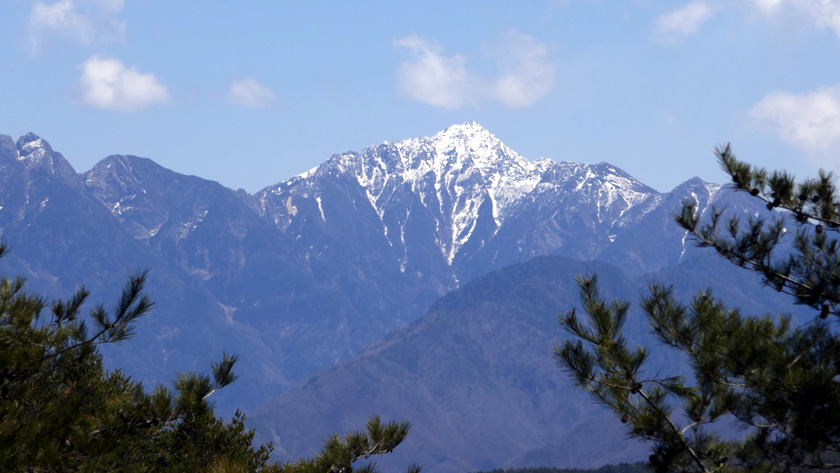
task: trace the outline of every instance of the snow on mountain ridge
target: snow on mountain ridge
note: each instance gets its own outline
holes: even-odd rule
[[[21,160],[39,160],[46,154],[46,150],[44,146],[45,142],[41,137],[33,141],[26,142],[21,146],[21,150],[26,152],[23,154],[19,154],[18,159]]]
[[[570,192],[597,204],[599,222],[611,224],[628,209],[656,192],[611,165],[564,162],[558,163],[546,157],[533,162],[518,154],[478,123],[473,121],[449,127],[433,136],[391,141],[368,147],[359,152],[348,152],[335,155],[318,167],[281,183],[267,192],[278,195],[296,188],[294,195],[311,199],[320,198],[318,180],[326,176],[341,175],[356,181],[382,223],[382,232],[392,246],[404,247],[405,226],[411,215],[404,207],[406,195],[413,194],[430,212],[435,224],[435,240],[447,262],[451,264],[461,248],[471,239],[477,226],[483,227],[482,240],[491,237],[509,217],[514,216],[524,201],[533,201],[537,194],[544,195],[545,205],[569,197]],[[492,222],[480,224],[481,218],[492,218]],[[290,220],[287,216],[277,222]],[[600,211],[609,206],[611,211]]]
[[[37,135],[31,132],[18,139],[15,145],[17,152],[17,161],[23,164],[29,172],[45,172],[49,175],[56,176],[68,184],[73,186],[77,186],[81,185],[81,180],[73,168],[60,153],[54,152],[49,143]]]
[[[565,199],[572,198],[582,203],[588,201],[596,212],[596,221],[609,227],[616,225],[623,225],[621,218],[628,210],[645,201],[651,196],[658,194],[655,190],[641,183],[623,171],[605,162],[594,164],[564,161],[547,166],[540,183],[533,194],[539,194],[544,206],[556,206]]]
[[[454,125],[430,137],[408,139],[365,149],[359,154],[361,166],[355,168],[357,181],[366,191],[371,204],[382,218],[387,210],[389,183],[392,179],[405,184],[426,204],[436,204],[438,217],[438,241],[447,260],[450,264],[458,251],[470,238],[479,218],[479,210],[486,200],[490,200],[495,227],[500,226],[511,208],[537,185],[540,179],[538,166],[507,147],[496,137],[476,122],[468,122],[461,125]]]
[[[319,166],[286,181],[277,186],[275,193],[287,187],[291,182],[310,179],[317,175],[330,172],[351,173],[363,188],[368,189],[373,197],[371,204],[377,207],[377,199],[388,181],[395,178],[411,184],[413,190],[417,190],[419,185],[430,172],[435,176],[435,188],[460,185],[477,173],[483,188],[505,192],[510,188],[521,190],[515,194],[527,193],[537,184],[537,180],[549,159],[544,158],[536,162],[531,162],[506,146],[495,136],[474,121],[459,125],[454,125],[431,137],[412,138],[399,141],[387,141],[379,145],[367,147],[360,152],[349,152],[335,155]],[[528,185],[523,185],[523,181],[528,181]]]
[[[23,162],[28,169],[41,166],[52,172],[53,170],[52,162],[50,158],[52,154],[52,150],[49,144],[42,138],[32,133],[20,137],[17,143],[18,161]]]

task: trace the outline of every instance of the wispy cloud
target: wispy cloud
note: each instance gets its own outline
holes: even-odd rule
[[[823,29],[828,28],[834,31],[835,35],[840,39],[840,1],[836,0],[748,0],[755,8],[765,15],[772,17],[794,13],[798,15],[803,15],[815,24],[819,28]]]
[[[753,5],[761,11],[765,13],[772,13],[776,9],[782,4],[784,0],[749,0]]]
[[[749,114],[750,123],[757,128],[774,134],[781,140],[791,144],[811,154],[815,160],[823,160],[828,165],[828,158],[836,162],[836,153],[840,151],[840,86],[819,88],[813,92],[802,94],[795,94],[784,92],[775,92],[766,96],[753,107]]]
[[[706,1],[692,1],[684,6],[669,13],[656,17],[654,31],[657,36],[662,39],[678,37],[691,35],[699,31],[700,26],[713,16],[713,9]]]
[[[535,104],[550,92],[555,82],[555,66],[549,61],[546,47],[532,37],[515,31],[509,31],[493,46],[489,55],[499,69],[498,77],[483,77],[470,73],[467,69],[467,59],[461,54],[446,56],[440,44],[413,35],[394,41],[395,47],[406,49],[411,53],[411,59],[400,64],[397,73],[398,84],[402,93],[415,100],[435,106],[447,108],[460,108],[467,105],[475,105],[484,100],[493,100],[511,108],[525,107]]]
[[[29,18],[29,34],[31,51],[36,54],[40,53],[49,42],[70,40],[86,46],[96,43],[117,40],[123,37],[126,27],[125,22],[119,16],[124,4],[123,0],[61,0],[53,3],[38,2],[34,5]]]
[[[436,106],[448,108],[458,108],[475,100],[475,91],[472,87],[473,78],[468,75],[465,66],[465,59],[462,55],[445,56],[441,48],[436,42],[423,39],[416,35],[412,35],[393,42],[396,47],[408,49],[412,55],[412,61],[405,62],[400,65],[397,73],[400,90],[408,96],[418,101]]]
[[[757,12],[759,17],[781,20],[784,24],[793,19],[793,24],[799,21],[806,21],[821,29],[831,29],[840,39],[840,0],[692,0],[681,7],[655,18],[654,33],[659,40],[670,41],[697,33],[705,22],[721,10]],[[739,6],[745,8],[730,8]]]
[[[91,42],[93,34],[92,26],[86,18],[78,14],[71,0],[64,0],[51,5],[47,5],[39,2],[34,7],[30,17],[30,32],[32,36],[32,49],[38,49],[42,36],[47,32],[59,33],[72,38],[86,44]]]
[[[510,108],[526,107],[535,104],[549,93],[555,84],[555,66],[549,61],[547,48],[532,37],[515,31],[511,31],[503,36],[498,47],[494,48],[494,56],[501,69],[502,75],[491,84],[489,95]]]
[[[261,84],[256,80],[252,78],[233,79],[228,92],[228,101],[235,104],[253,108],[264,107],[270,106],[276,100],[276,95],[273,90]]]
[[[149,73],[143,74],[138,72],[135,67],[126,68],[122,62],[116,59],[101,59],[95,56],[82,63],[79,67],[82,71],[82,76],[79,83],[81,91],[80,96],[82,103],[93,108],[133,112],[146,109],[154,105],[168,101],[169,95],[167,90],[154,75]]]

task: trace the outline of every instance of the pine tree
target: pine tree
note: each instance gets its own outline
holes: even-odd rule
[[[98,345],[121,342],[131,336],[135,322],[149,312],[154,305],[143,292],[147,274],[131,275],[112,313],[98,304],[86,318],[80,315],[89,293],[82,287],[69,300],[52,302],[46,317],[47,302],[44,298],[24,292],[24,280],[0,278],[0,471],[91,472],[203,472],[220,473],[301,471],[352,473],[355,461],[391,451],[407,436],[410,427],[407,422],[382,424],[377,416],[368,422],[368,434],[349,434],[343,442],[333,435],[317,458],[283,466],[269,461],[272,445],[253,446],[254,431],[245,428],[244,415],[238,411],[229,423],[215,416],[209,396],[236,380],[233,370],[238,358],[224,353],[221,361],[212,365],[212,376],[193,373],[178,374],[173,390],[160,385],[148,394],[143,386],[118,371],[105,371]],[[0,258],[7,248],[0,244]],[[371,472],[372,464],[361,468]],[[413,467],[409,471],[415,473],[420,469]]]
[[[407,421],[382,423],[380,416],[374,416],[367,421],[367,432],[352,432],[345,435],[343,439],[335,434],[325,440],[324,445],[320,453],[314,459],[302,459],[295,463],[289,463],[284,466],[283,471],[290,473],[354,473],[353,464],[360,460],[367,459],[373,455],[389,453],[404,440],[410,430],[410,425]],[[372,473],[376,471],[374,463],[368,463],[355,470],[361,473]],[[419,473],[421,468],[415,464],[408,467],[408,473]]]
[[[678,301],[670,288],[653,285],[641,304],[657,340],[688,357],[694,380],[679,376],[666,377],[646,371],[647,350],[643,347],[630,348],[621,331],[630,305],[624,301],[606,302],[598,293],[597,276],[577,278],[585,317],[582,321],[574,310],[559,317],[561,325],[576,338],[555,346],[555,359],[596,401],[612,408],[626,426],[629,436],[653,443],[652,466],[658,471],[710,472],[735,470],[754,471],[823,470],[840,467],[840,339],[833,325],[840,321],[840,255],[837,250],[840,227],[840,201],[830,172],[798,183],[786,172],[769,172],[737,160],[728,145],[715,150],[719,161],[736,188],[764,202],[775,218],[743,220],[716,208],[709,219],[701,221],[694,201],[686,201],[676,219],[700,247],[709,247],[737,266],[759,273],[769,288],[792,296],[793,302],[815,309],[809,323],[794,325],[788,315],[754,317],[744,315],[703,291],[687,304]],[[747,431],[741,440],[724,440],[716,433],[713,422],[733,419]]]

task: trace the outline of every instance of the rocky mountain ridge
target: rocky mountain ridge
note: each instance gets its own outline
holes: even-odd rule
[[[367,205],[360,198],[353,200],[354,204],[368,206],[380,220],[379,228],[389,246],[395,250],[402,272],[410,267],[411,249],[405,243],[406,228],[419,226],[431,235],[440,252],[440,263],[457,268],[465,264],[479,251],[498,252],[490,242],[507,222],[524,213],[550,213],[544,221],[559,222],[561,210],[573,213],[578,206],[594,212],[590,231],[611,234],[610,230],[628,210],[655,196],[657,192],[607,163],[594,165],[569,162],[556,162],[546,158],[533,162],[521,157],[476,122],[452,126],[431,137],[410,139],[368,147],[362,151],[336,155],[315,169],[259,192],[256,196],[264,213],[269,215],[281,229],[288,229],[298,217],[299,200],[315,201],[308,206],[319,210],[316,216],[327,222],[324,207],[325,182],[341,179],[344,185],[354,187],[353,192],[367,198]],[[590,259],[598,254],[591,248],[585,256]],[[455,280],[464,280],[463,275],[455,274]],[[472,277],[482,271],[468,271]],[[527,256],[540,254],[542,248]]]
[[[6,274],[24,274],[34,288],[54,297],[67,297],[80,282],[93,289],[95,299],[107,302],[117,292],[128,271],[151,268],[150,295],[160,303],[153,318],[138,325],[138,335],[110,356],[116,366],[131,367],[138,377],[149,382],[167,381],[173,371],[202,369],[224,349],[241,354],[239,395],[228,400],[220,393],[220,412],[254,408],[317,370],[348,358],[373,341],[420,316],[440,297],[481,274],[537,256],[554,255],[612,263],[634,275],[675,265],[693,252],[669,217],[683,198],[695,198],[703,209],[715,204],[741,206],[717,186],[690,180],[670,193],[658,193],[611,165],[526,160],[474,121],[450,127],[432,137],[382,143],[360,151],[335,155],[313,170],[249,195],[197,177],[174,173],[145,158],[114,155],[80,175],[46,141],[31,133],[16,141],[0,134],[0,235],[13,250],[0,264]]]

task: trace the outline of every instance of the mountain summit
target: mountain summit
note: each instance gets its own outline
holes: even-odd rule
[[[55,176],[68,183],[79,184],[78,177],[69,162],[59,153],[54,152],[49,144],[36,134],[30,132],[18,139],[16,143],[7,135],[0,135],[0,163],[6,161],[10,163],[16,161],[26,172],[45,173],[50,176]]]
[[[613,263],[632,276],[671,266],[692,255],[670,215],[684,198],[694,198],[702,209],[715,204],[732,206],[718,186],[693,181],[666,194],[658,193],[612,165],[525,159],[476,122],[466,122],[427,137],[385,142],[356,152],[336,154],[316,168],[250,195],[201,178],[174,173],[146,158],[111,155],[81,176],[43,139],[31,133],[16,141],[0,134],[0,234],[13,250],[0,264],[7,274],[21,274],[46,295],[66,298],[80,282],[93,290],[93,299],[108,302],[129,270],[151,269],[150,293],[159,303],[154,322],[138,324],[136,337],[108,358],[150,384],[166,380],[171,372],[192,370],[226,350],[242,355],[236,399],[218,399],[220,412],[254,408],[318,370],[350,357],[367,345],[424,314],[437,299],[482,274],[544,254]]]
[[[570,256],[594,259],[624,212],[658,193],[611,165],[556,162],[549,159],[530,161],[504,145],[497,137],[474,121],[450,127],[433,136],[386,142],[363,150],[335,155],[317,168],[259,192],[257,197],[262,209],[285,231],[298,219],[328,218],[325,201],[342,207],[341,212],[358,212],[361,205],[376,216],[375,230],[394,251],[401,270],[424,271],[416,265],[430,256],[426,251],[414,256],[415,249],[406,243],[407,232],[415,237],[424,232],[437,249],[436,264],[456,268],[456,280],[474,276],[495,266],[497,261],[511,262],[559,250],[563,242],[551,237],[552,243],[532,235],[535,225],[554,227],[562,232],[576,233],[581,230],[601,234],[589,248],[571,249]],[[336,186],[353,196],[349,202],[340,203],[330,194]],[[507,221],[517,221],[515,235],[502,229]],[[474,269],[468,262],[480,254],[484,263]],[[297,212],[303,208],[318,208],[318,216]],[[510,239],[515,239],[516,256],[508,254]],[[579,214],[577,228],[570,228],[570,223]]]

